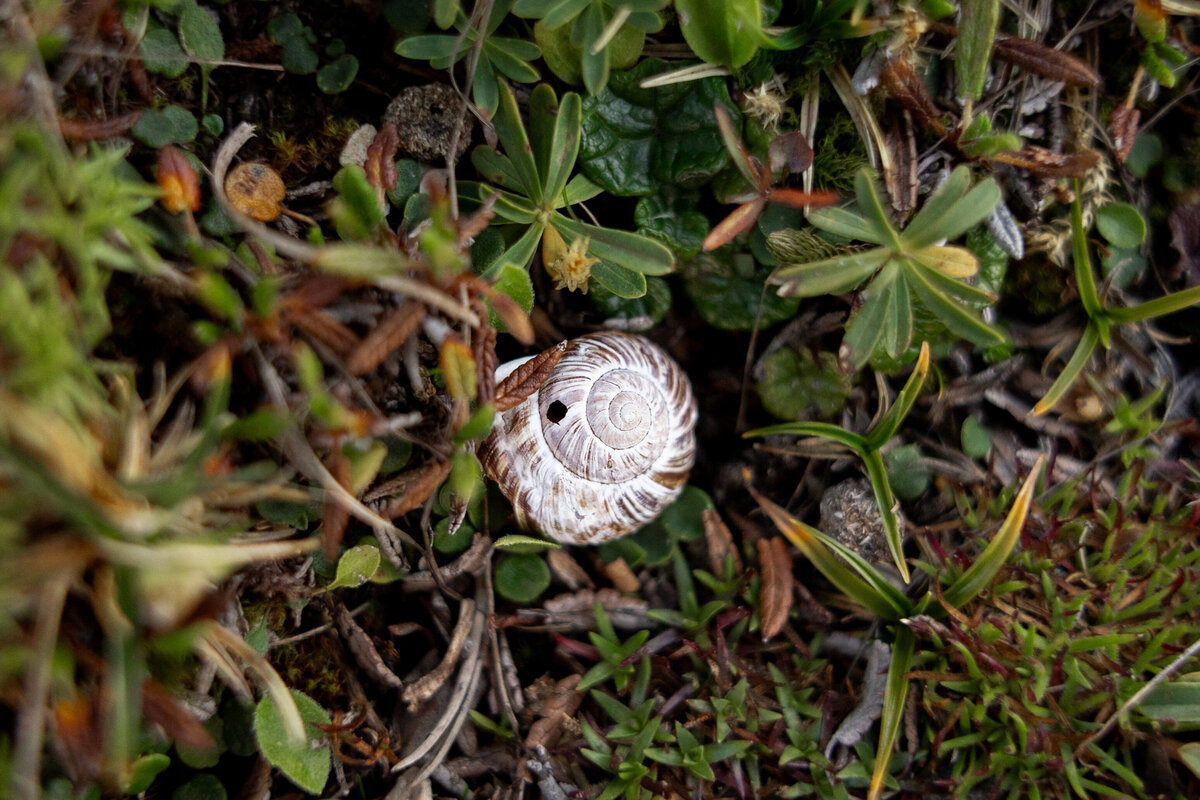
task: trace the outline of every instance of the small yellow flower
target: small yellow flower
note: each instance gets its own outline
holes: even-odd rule
[[[600,259],[587,256],[587,251],[590,241],[589,237],[576,237],[568,247],[561,236],[553,226],[547,226],[542,241],[542,257],[546,270],[555,281],[555,288],[573,291],[578,290],[586,294],[591,268]]]

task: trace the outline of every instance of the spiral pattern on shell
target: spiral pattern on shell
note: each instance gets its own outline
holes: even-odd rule
[[[541,388],[519,405],[499,415],[479,454],[485,471],[511,501],[520,523],[563,543],[598,544],[626,534],[654,519],[682,490],[695,456],[696,401],[685,373],[662,349],[643,337],[622,333],[595,333],[568,342],[565,353]],[[496,377],[499,382],[528,358],[500,365]]]

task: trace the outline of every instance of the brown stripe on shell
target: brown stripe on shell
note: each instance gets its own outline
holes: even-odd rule
[[[592,334],[569,342],[562,358],[545,382],[525,402],[498,416],[492,434],[479,450],[484,469],[513,503],[519,523],[558,540],[578,544],[596,544],[627,534],[655,518],[680,492],[694,460],[696,403],[687,377],[666,353],[643,337],[611,332]],[[645,438],[630,434],[632,420],[624,419],[615,450],[604,445],[595,432],[607,435],[608,415],[585,417],[590,397],[619,396],[621,392],[603,384],[603,375],[613,382],[629,382],[632,391],[644,396],[650,418],[645,422]],[[513,361],[497,370],[498,382],[521,365]],[[551,410],[563,415],[552,421]],[[630,414],[637,408],[636,403],[625,410]],[[562,463],[584,458],[586,463]]]

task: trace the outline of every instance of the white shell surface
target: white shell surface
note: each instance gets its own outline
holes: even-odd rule
[[[565,353],[541,388],[520,405],[498,416],[492,433],[479,453],[483,466],[513,504],[520,523],[566,544],[598,544],[626,534],[654,519],[681,491],[694,460],[697,407],[688,379],[680,367],[661,348],[641,336],[608,332],[588,335],[569,342]],[[500,381],[528,358],[500,365],[496,378]]]

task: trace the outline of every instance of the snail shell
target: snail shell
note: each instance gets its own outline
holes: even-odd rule
[[[605,331],[567,342],[565,353],[545,382],[524,402],[497,417],[492,432],[479,452],[484,469],[511,501],[520,524],[568,544],[598,544],[629,533],[655,518],[682,490],[694,460],[697,407],[687,376],[665,351],[641,336]],[[502,364],[495,375],[499,382],[528,358]]]

